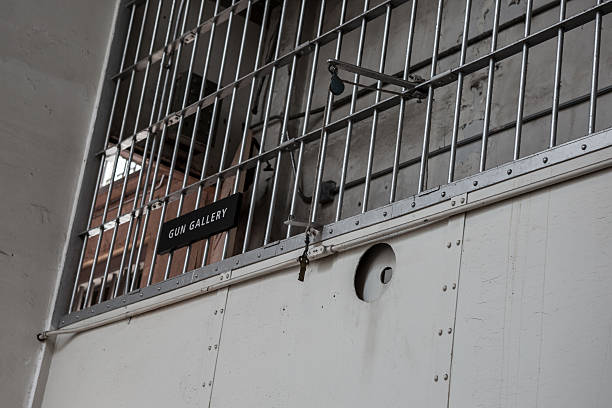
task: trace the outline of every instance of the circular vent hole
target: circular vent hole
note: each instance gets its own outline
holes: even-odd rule
[[[385,243],[381,243],[373,246],[364,252],[359,261],[355,274],[355,290],[358,298],[366,302],[372,302],[378,299],[383,293],[389,285],[393,276],[393,271],[396,265],[396,257],[394,251],[391,246]]]

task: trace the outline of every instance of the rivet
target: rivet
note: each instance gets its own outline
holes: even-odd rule
[[[224,276],[222,274],[220,277],[220,280],[223,280]]]
[[[451,334],[452,332],[452,328],[450,328],[447,330],[448,334]]]
[[[442,193],[441,191],[441,196],[444,197],[445,197],[446,193],[443,191]]]
[[[140,296],[141,297],[143,297],[143,293],[141,291]]]
[[[445,381],[448,380],[448,374],[445,373],[443,377]]]
[[[438,335],[441,336],[442,336],[443,332],[443,331],[441,328],[438,332]]]
[[[436,375],[434,375],[434,382],[437,382],[438,380],[438,376]]]
[[[442,287],[442,291],[445,292],[447,289],[447,285],[443,285]]]
[[[460,200],[461,204],[465,203],[465,198],[461,198]]]
[[[416,205],[416,203],[414,202],[413,203],[412,201],[411,206],[413,209]]]
[[[452,289],[455,290],[457,286],[456,287],[456,283],[453,283],[452,285]]]
[[[387,216],[387,212],[385,210],[383,213],[384,218],[385,217]]]
[[[257,256],[259,258],[261,258],[261,253],[258,253]]]
[[[222,307],[220,310],[221,315],[222,314],[224,310]]]
[[[356,220],[355,223],[355,225],[359,225],[359,220]]]
[[[178,286],[180,282],[178,280],[176,283],[177,287]]]
[[[217,315],[218,311],[219,310],[215,310],[214,313],[214,315]]]
[[[63,324],[66,322],[63,320],[60,322]]]
[[[208,347],[209,352],[212,348],[211,346],[208,346]]]
[[[161,291],[161,287],[156,288],[159,290],[157,291]]]
[[[587,146],[586,144],[582,144],[581,147],[582,150],[586,150]]]
[[[446,248],[451,248],[452,244],[451,242],[448,242],[446,246],[448,247]]]
[[[512,169],[508,169],[507,172],[508,175],[512,174]]]
[[[217,349],[218,347],[219,346],[215,344],[214,347],[214,349]]]
[[[451,202],[451,206],[455,206],[456,204],[456,203],[453,199]]]
[[[478,181],[474,181],[473,184],[473,186],[477,186],[478,185]]]
[[[196,274],[195,273],[194,278],[198,278],[198,275]]]
[[[123,303],[126,303],[126,301],[127,300],[123,299]]]
[[[209,381],[208,385],[211,386],[212,385],[212,381]]]
[[[547,163],[548,162],[548,158],[547,157],[543,157],[542,161],[544,162],[542,163]]]
[[[236,260],[235,264],[238,265],[239,264],[239,260]]]
[[[280,246],[280,247],[281,252],[284,248],[283,246]]]
[[[333,230],[331,227],[329,230],[330,235],[332,232],[333,234]]]
[[[461,242],[461,240],[457,240],[456,243],[457,246],[459,246]]]

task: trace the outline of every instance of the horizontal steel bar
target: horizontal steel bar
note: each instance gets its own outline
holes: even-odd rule
[[[242,0],[226,8],[191,30],[187,31],[180,37],[166,45],[162,48],[143,58],[134,64],[124,69],[112,77],[113,80],[127,76],[134,70],[138,72],[144,70],[150,61],[151,65],[159,62],[162,58],[164,52],[169,53],[176,49],[180,43],[189,44],[195,40],[196,35],[205,33],[209,31],[214,23],[219,24],[227,21],[232,13],[238,14],[247,9],[248,0]],[[253,5],[264,0],[252,0]]]
[[[433,205],[448,201],[455,197],[545,168],[612,146],[612,130],[605,130],[555,147],[485,171],[455,182],[428,191],[422,194],[412,196],[389,205],[330,224],[326,225],[317,237],[317,241],[329,239],[391,219],[403,216]],[[265,246],[186,273],[159,283],[131,292],[127,294],[82,310],[65,315],[60,320],[59,327],[64,327],[96,315],[147,299],[217,275],[223,276],[231,270],[271,258],[303,248],[305,235],[302,233],[287,239],[277,241]]]

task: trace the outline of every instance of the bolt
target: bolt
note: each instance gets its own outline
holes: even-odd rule
[[[140,297],[143,297],[143,293],[140,293]]]
[[[448,380],[448,374],[445,373],[443,378],[444,378],[445,381]]]
[[[258,253],[257,256],[259,258],[261,258],[261,253]]]
[[[438,380],[438,376],[436,375],[434,375],[434,382],[437,382]]]
[[[215,344],[214,347],[214,349],[217,349],[218,347],[219,346]]]
[[[198,278],[198,275],[196,274],[195,273],[194,278]]]
[[[212,386],[212,381],[209,381],[208,385],[211,386]]]
[[[455,200],[452,200],[451,202],[451,206],[455,206],[456,204]]]
[[[224,311],[224,310],[222,307],[220,310],[221,315],[223,313]]]
[[[442,287],[442,291],[445,292],[447,289],[447,285],[443,285]]]
[[[384,218],[385,217],[387,216],[387,212],[385,210],[383,213]]]
[[[512,174],[512,169],[508,169],[507,172],[508,175]]]
[[[443,331],[441,328],[438,332],[438,335],[441,336],[442,336],[443,332]]]
[[[356,220],[355,223],[355,225],[359,225],[359,220]]]
[[[452,332],[452,328],[449,328],[447,332],[449,333],[447,334],[451,334]]]
[[[283,246],[280,246],[280,247],[281,252],[284,248]]]
[[[465,198],[461,198],[460,200],[461,204],[465,203]]]
[[[455,290],[457,286],[456,287],[456,283],[453,283],[452,285],[452,289]]]
[[[236,260],[235,264],[238,265],[239,265],[239,260]]]
[[[224,276],[222,274],[220,277],[220,280],[223,280]]]
[[[582,144],[581,147],[582,150],[586,150],[587,146],[586,144]]]
[[[219,310],[215,310],[214,313],[214,315],[217,315],[218,311]]]
[[[414,202],[413,203],[412,201],[411,206],[413,209],[416,205],[416,203]]]
[[[331,227],[329,230],[330,235],[332,232],[333,234],[333,230]]]
[[[443,191],[442,193],[441,191],[441,196],[444,197],[445,197],[446,193]]]
[[[451,248],[452,244],[451,242],[448,242],[446,246],[448,247],[446,248]]]
[[[161,291],[161,287],[156,288],[159,290],[157,291]]]
[[[548,158],[547,157],[543,157],[542,161],[544,162],[542,163],[547,163],[548,162]]]
[[[459,246],[461,242],[461,240],[457,240],[456,243],[457,246]]]
[[[478,181],[474,181],[473,184],[473,186],[477,186],[478,185]]]
[[[208,347],[209,352],[212,348],[211,346],[208,346]]]

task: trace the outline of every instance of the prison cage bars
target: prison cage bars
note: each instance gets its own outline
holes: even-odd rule
[[[180,199],[189,192],[197,189],[199,194],[204,186],[215,184],[217,190],[221,179],[232,175],[236,175],[235,182],[237,184],[240,173],[251,167],[259,167],[259,163],[267,159],[281,156],[284,151],[299,150],[297,170],[295,176],[290,214],[292,214],[300,174],[302,155],[304,144],[316,140],[321,140],[320,147],[315,189],[320,187],[320,176],[325,159],[324,152],[326,135],[347,126],[347,141],[350,137],[349,129],[352,123],[362,120],[399,104],[402,105],[404,98],[394,97],[380,101],[378,96],[376,102],[371,106],[355,112],[354,106],[347,116],[331,122],[328,119],[331,110],[334,106],[329,95],[325,114],[323,127],[315,130],[308,130],[308,116],[310,112],[310,102],[313,92],[314,75],[318,58],[314,58],[321,45],[336,38],[339,50],[342,34],[358,27],[364,32],[368,20],[384,15],[389,15],[391,9],[405,2],[399,1],[388,1],[368,10],[366,2],[362,13],[348,22],[340,22],[339,26],[322,35],[322,16],[326,1],[322,0],[320,10],[320,16],[316,38],[302,45],[298,45],[297,39],[295,49],[280,57],[276,51],[274,60],[258,68],[257,60],[253,71],[239,79],[237,73],[233,82],[223,88],[219,80],[217,91],[202,98],[201,91],[199,101],[189,106],[183,106],[179,112],[170,112],[170,102],[172,98],[168,97],[168,105],[163,117],[161,104],[162,104],[168,83],[168,77],[169,71],[166,72],[157,121],[153,124],[153,114],[147,130],[134,131],[131,137],[124,138],[121,131],[117,145],[111,146],[109,142],[110,124],[116,109],[116,91],[111,112],[111,117],[105,143],[105,152],[101,156],[97,188],[99,186],[102,169],[105,157],[115,153],[118,157],[119,150],[124,150],[145,139],[145,147],[152,139],[151,155],[152,159],[158,134],[161,129],[161,139],[159,143],[159,151],[160,153],[163,143],[164,131],[178,120],[180,128],[180,120],[195,113],[197,115],[202,109],[210,104],[214,105],[216,100],[223,98],[250,81],[252,94],[256,78],[274,72],[277,67],[288,64],[300,55],[304,55],[313,52],[313,59],[309,89],[302,135],[290,140],[283,140],[283,132],[277,146],[268,150],[259,152],[255,157],[244,159],[242,151],[239,163],[223,168],[224,164],[222,159],[219,171],[206,177],[203,169],[200,181],[189,186],[183,185],[179,190],[171,192],[167,190],[164,196],[154,200],[152,192],[154,188],[152,184],[148,200],[145,204],[146,187],[153,159],[148,162],[145,184],[140,207],[132,209],[128,217],[122,216],[119,210],[114,220],[106,221],[106,213],[108,209],[108,202],[112,189],[112,180],[107,198],[100,227],[91,228],[93,209],[96,199],[92,200],[92,205],[80,258],[75,281],[75,289],[77,284],[87,240],[89,236],[99,235],[94,260],[98,257],[99,245],[104,231],[112,228],[116,231],[119,224],[125,222],[132,223],[134,219],[140,220],[143,213],[145,218],[141,240],[141,244],[137,251],[137,266],[142,248],[142,241],[150,212],[157,203],[161,203],[162,209],[169,200]],[[466,4],[464,35],[460,49],[462,56],[457,67],[437,75],[435,62],[440,54],[437,49],[440,31],[439,21],[442,11],[442,1],[438,2],[434,47],[434,51],[430,60],[432,77],[416,88],[428,94],[428,115],[432,114],[429,102],[429,95],[433,95],[435,88],[457,81],[459,90],[459,78],[483,68],[489,67],[489,77],[487,83],[487,100],[486,105],[490,107],[491,92],[494,73],[490,68],[492,62],[498,62],[520,52],[524,53],[521,68],[521,78],[527,65],[527,59],[526,55],[529,48],[555,37],[561,37],[560,43],[562,48],[563,34],[559,34],[581,26],[595,19],[596,24],[592,74],[592,85],[589,97],[589,133],[593,133],[595,126],[595,106],[597,97],[600,92],[597,87],[597,78],[599,58],[599,47],[601,27],[601,17],[611,11],[611,2],[598,1],[596,6],[568,18],[560,18],[559,22],[533,34],[529,33],[529,23],[531,15],[537,11],[532,9],[531,0],[528,4],[527,12],[525,16],[525,37],[499,49],[495,48],[493,40],[490,53],[465,64],[465,50],[469,44],[467,29],[469,25],[470,7],[470,0]],[[166,38],[166,44],[160,57],[161,65],[167,56],[180,49],[180,44],[188,43],[197,38],[188,41],[190,32],[185,32],[183,23],[181,34],[178,33],[179,19],[182,9],[184,22],[188,9],[181,0],[178,9],[173,40],[169,41],[170,25],[169,23]],[[220,12],[218,11],[219,1],[215,8],[215,16],[208,22],[198,24],[197,33],[202,33],[207,26],[211,31],[211,44],[212,42],[212,33],[216,24],[217,18],[227,17],[228,24],[235,12],[245,5],[248,9],[255,0],[247,2],[242,1],[233,3],[231,7]],[[429,131],[426,119],[423,141],[423,152],[420,157],[419,176],[419,193],[423,192],[428,161],[435,152],[429,152],[428,135]],[[553,98],[553,105],[551,109],[551,115],[554,122],[551,127],[551,145],[555,146],[552,137],[557,119],[552,113],[562,108],[558,100],[558,90],[557,96]],[[121,72],[116,78],[116,89],[118,90],[120,82],[126,77],[125,56],[128,44],[126,39],[121,66]],[[393,171],[395,184],[391,190],[390,202],[394,201],[395,191],[397,184],[397,172],[400,168],[399,154],[395,153],[398,159],[394,159]],[[498,14],[499,10],[499,2],[497,0],[494,25],[491,35],[496,36],[500,27]],[[491,135],[492,131],[487,122],[482,134],[482,145],[485,145],[487,137]],[[518,130],[525,121],[521,113],[515,123],[517,130],[516,140],[520,140],[520,130]],[[480,169],[483,172],[486,159],[486,146],[481,146]],[[316,220],[317,200],[313,199],[311,203],[311,221]],[[524,102],[524,82],[522,78],[519,89],[519,106]],[[155,111],[158,93],[163,70],[160,71],[156,88],[153,109]],[[137,3],[132,3],[131,8],[130,26],[127,33],[131,32],[134,19],[134,14]],[[266,242],[269,238],[269,226],[271,222],[272,207],[270,208],[266,225]],[[269,119],[269,105],[273,86],[271,86],[266,104],[266,115],[263,120]],[[155,183],[160,160],[160,154],[159,152],[151,183]],[[409,56],[412,34],[409,35],[406,57],[406,67],[409,67]],[[155,62],[152,54],[159,55],[150,51],[144,71],[148,70],[148,66]],[[451,154],[451,162],[449,166],[449,182],[452,181],[452,172],[454,168],[454,155]],[[455,130],[453,130],[453,140],[450,147],[451,152],[458,146]],[[401,131],[398,124],[396,151],[398,153],[401,140]],[[128,70],[135,72],[140,65],[136,61]],[[561,70],[561,60],[558,56],[555,73]],[[336,221],[341,219],[340,209],[342,204],[338,203]],[[128,245],[129,232],[122,257],[122,265]],[[356,98],[356,86],[351,96],[351,106]],[[554,2],[563,10],[566,1]],[[248,249],[248,236],[243,246],[243,254]],[[365,183],[371,182],[372,174],[366,174]],[[90,274],[90,281],[94,274],[95,262],[93,262]],[[412,7],[412,17],[418,5],[414,0]],[[411,20],[410,32],[414,30],[414,16]],[[135,246],[131,246],[129,268]],[[340,180],[346,189],[345,173]],[[173,93],[174,81],[171,81],[169,94]],[[345,161],[349,154],[346,148],[343,163],[343,171]],[[265,1],[266,13],[267,15],[270,1]],[[360,40],[358,55],[363,49],[363,44]],[[453,125],[458,121],[458,114],[456,110]],[[261,45],[261,34],[257,55],[258,60]],[[74,290],[69,312],[73,309]],[[177,1],[172,1],[172,9],[174,12]],[[252,210],[249,209],[249,221],[252,220]],[[139,179],[139,187],[142,173],[145,169],[143,165]],[[290,225],[287,230],[287,237],[289,237],[291,230]],[[403,76],[408,75],[408,69],[404,69]],[[261,30],[263,34],[265,24],[262,22]],[[555,90],[557,86],[557,75],[555,75]],[[371,140],[375,138],[375,131],[373,130]],[[138,108],[139,112],[142,104],[142,97]],[[515,160],[518,155],[517,149],[515,148]],[[150,272],[148,285],[153,275]],[[303,6],[299,16],[303,16]],[[225,247],[223,257],[227,256]],[[227,41],[223,51],[227,50]],[[187,261],[182,271],[185,272]],[[134,290],[133,281],[130,289]],[[247,121],[250,116],[247,110]],[[149,7],[147,1],[144,7]],[[224,70],[219,70],[221,76]],[[267,127],[264,123],[264,133]],[[276,186],[276,177],[273,185]],[[251,199],[250,206],[254,205]],[[370,166],[368,173],[372,172]],[[164,221],[162,216],[160,224]],[[133,243],[136,239],[134,233]],[[207,60],[211,56],[207,54]],[[133,206],[136,207],[136,199]],[[138,230],[138,220],[136,230]]]

